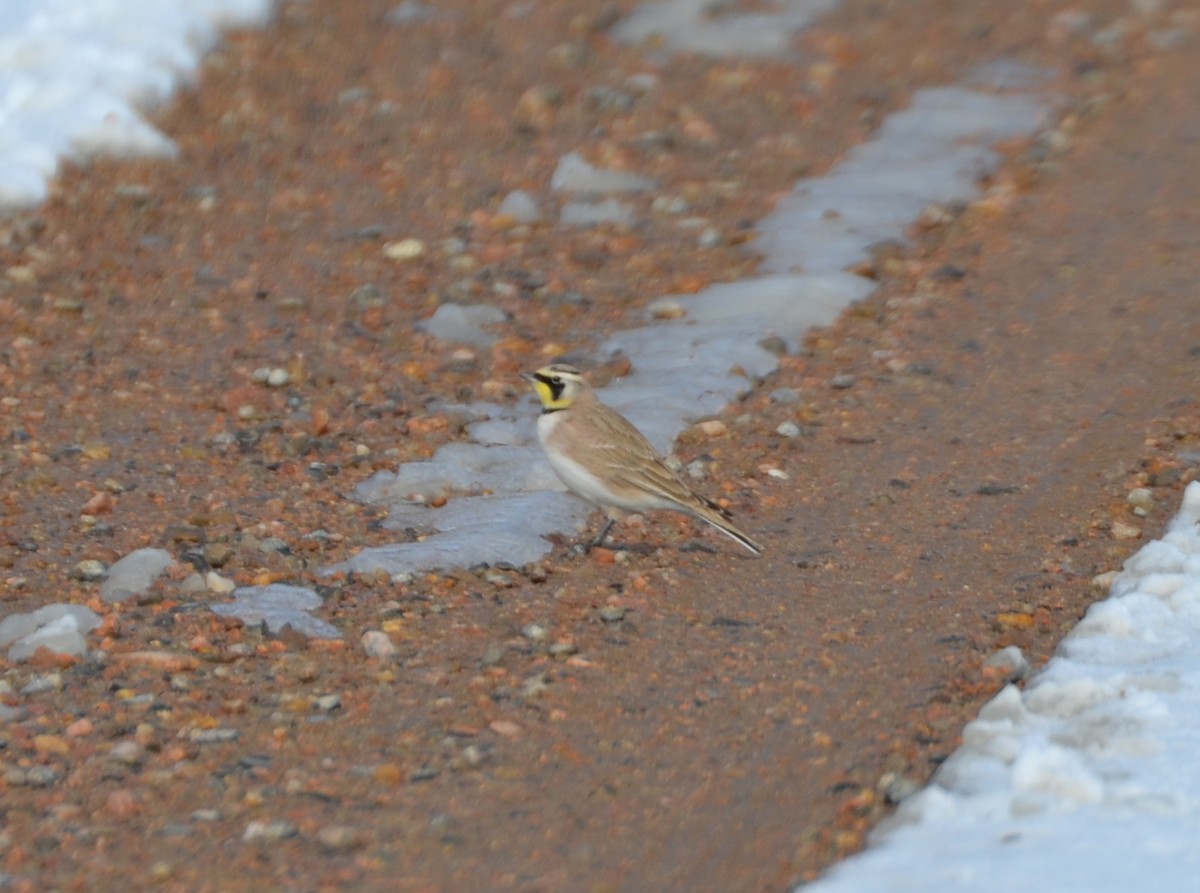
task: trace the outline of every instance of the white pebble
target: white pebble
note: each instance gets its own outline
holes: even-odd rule
[[[395,656],[398,650],[387,634],[380,630],[367,630],[361,635],[360,644],[368,657],[383,659],[387,659]]]
[[[342,701],[340,695],[335,694],[321,695],[316,699],[315,704],[316,709],[323,712],[328,712],[342,708]]]
[[[236,582],[216,572],[210,570],[205,576],[205,584],[207,589],[211,592],[219,594],[230,594],[237,586]]]
[[[1130,491],[1127,497],[1127,502],[1137,509],[1148,511],[1154,507],[1154,496],[1152,491],[1148,488],[1139,487]]]
[[[276,841],[297,836],[298,832],[295,827],[284,821],[266,822],[254,820],[248,823],[242,837],[243,842],[268,841]]]
[[[407,238],[396,242],[388,242],[383,247],[384,256],[390,260],[401,262],[409,262],[420,258],[427,250],[424,242],[415,238]]]
[[[525,626],[522,631],[524,637],[532,641],[537,642],[544,641],[548,636],[547,630],[539,624],[532,623]]]

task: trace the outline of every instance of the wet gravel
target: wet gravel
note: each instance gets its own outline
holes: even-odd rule
[[[1195,109],[1196,62],[1164,34],[1190,32],[1170,3],[1148,16],[1102,2],[1084,25],[1065,2],[1013,17],[1003,5],[851,2],[798,41],[802,63],[656,59],[604,37],[605,12],[583,3],[540,4],[510,18],[483,4],[455,3],[433,19],[383,27],[392,3],[287,2],[268,31],[235,35],[208,63],[201,85],[156,116],[181,145],[181,160],[67,164],[50,204],[0,223],[1,582],[5,617],[61,602],[87,606],[99,620],[81,656],[41,651],[0,674],[0,870],[12,889],[204,889],[785,890],[862,845],[867,828],[944,760],[973,709],[1022,669],[1009,647],[1036,666],[1097,594],[1092,582],[1160,528],[1200,466],[1200,420],[1190,399],[1200,362],[1193,308],[1195,180],[1183,109]],[[953,81],[980,59],[1004,53],[1053,67],[1063,116],[1043,141],[1006,147],[1006,162],[979,206],[924,220],[911,247],[877,252],[878,292],[792,355],[742,403],[682,438],[676,452],[708,494],[738,493],[738,520],[768,545],[765,559],[747,559],[683,518],[655,515],[615,531],[620,548],[581,553],[567,537],[538,565],[328,580],[315,571],[396,536],[376,510],[345,498],[357,483],[459,437],[464,423],[434,401],[526,399],[516,372],[552,355],[586,356],[603,332],[635,325],[653,299],[746,275],[753,224],[797,177],[827,168],[920,86]],[[557,205],[551,174],[570,151],[657,180],[657,194],[622,196],[638,222],[579,229],[520,220],[505,197],[524,189],[544,212]],[[284,583],[316,592],[311,617],[344,633],[337,639],[214,613],[239,588]],[[449,344],[418,325],[453,303],[489,304],[505,315],[478,344]],[[159,574],[134,586],[103,588],[122,558],[146,548],[167,553]]]

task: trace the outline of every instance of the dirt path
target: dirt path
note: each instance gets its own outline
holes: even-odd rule
[[[1154,35],[1187,19],[1134,19],[1107,50],[1090,37],[1125,14],[1124,3],[1102,7],[1089,29],[1073,38],[1048,25],[1066,5],[1037,5],[1037,16],[1008,16],[1008,4],[850,3],[803,42],[820,69],[682,59],[657,71],[659,90],[617,112],[588,95],[652,67],[638,51],[607,44],[593,4],[564,2],[514,18],[456,3],[444,19],[409,30],[380,26],[389,3],[289,3],[268,33],[240,35],[214,57],[202,85],[159,118],[184,149],[182,164],[108,163],[68,172],[53,203],[4,226],[3,351],[4,611],[89,598],[106,616],[105,661],[6,668],[0,866],[18,889],[784,891],[856,848],[887,805],[882,791],[924,781],[1001,679],[980,665],[1009,643],[1041,661],[1096,595],[1088,583],[1162,528],[1195,466],[1200,348],[1197,152],[1200,60],[1189,48],[1157,49]],[[973,62],[1005,53],[1057,67],[1068,119],[1049,151],[1017,145],[989,197],[882,270],[881,289],[723,417],[730,433],[707,440],[690,431],[678,452],[718,460],[707,488],[726,491],[768,556],[756,561],[670,517],[623,529],[617,539],[667,547],[575,558],[563,544],[543,566],[493,575],[458,570],[411,581],[336,580],[321,615],[347,631],[345,646],[272,639],[214,617],[177,572],[148,603],[111,608],[69,575],[76,562],[157,544],[239,581],[306,580],[356,547],[388,541],[375,514],[342,498],[374,470],[430,454],[460,422],[427,410],[429,398],[515,398],[515,372],[557,348],[586,354],[594,333],[630,326],[647,300],[750,271],[739,242],[795,177],[824,169],[923,84],[954,82]],[[520,230],[493,215],[498,198],[515,187],[544,191],[556,159],[581,146],[597,159],[654,174],[728,239],[700,253],[694,232],[644,207],[649,223],[632,231]],[[411,331],[443,297],[501,303],[515,318],[494,350],[457,351]],[[406,267],[383,258],[384,240],[421,237],[429,253]],[[400,648],[393,662],[365,658],[357,637],[382,628]],[[251,379],[261,365],[291,369],[293,386],[271,392]],[[1151,486],[1158,505],[1142,520],[1124,501],[1132,486]],[[80,509],[98,491],[115,497],[93,524]],[[800,438],[777,436],[782,421],[800,422]],[[150,650],[177,664],[118,657]],[[29,781],[36,765],[54,770],[45,786]],[[231,730],[232,740],[204,744],[209,729]],[[797,391],[798,404],[770,400],[779,388]],[[51,690],[20,693],[39,674]]]

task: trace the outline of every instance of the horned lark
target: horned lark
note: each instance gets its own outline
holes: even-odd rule
[[[556,363],[522,376],[531,381],[543,407],[537,425],[539,440],[554,471],[571,492],[605,511],[609,520],[591,546],[599,546],[615,522],[626,514],[655,509],[668,509],[683,512],[704,521],[733,538],[755,554],[761,554],[763,548],[727,520],[728,513],[718,505],[692,492],[684,482],[667,466],[643,434],[614,409],[602,403],[576,368]]]

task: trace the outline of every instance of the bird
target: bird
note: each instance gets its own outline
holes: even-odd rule
[[[543,408],[537,422],[538,439],[554,472],[572,493],[606,512],[607,522],[590,547],[600,546],[616,521],[626,515],[656,509],[680,511],[713,526],[758,556],[764,548],[730,522],[727,510],[692,491],[666,463],[643,434],[619,412],[602,402],[577,367],[557,362],[521,376],[531,382]]]

